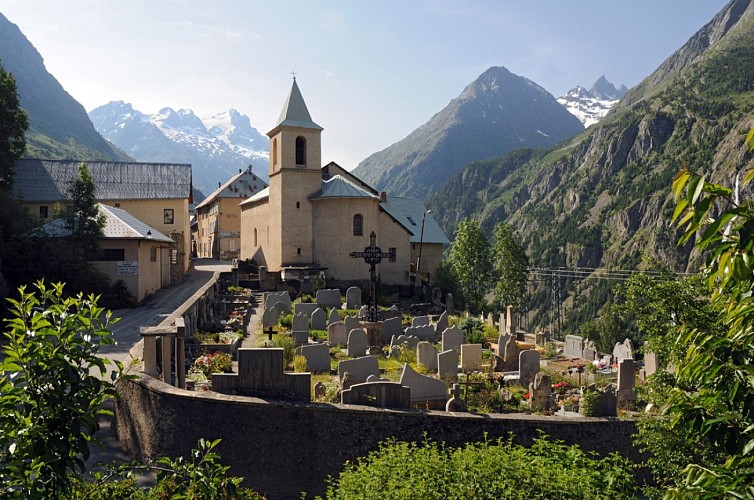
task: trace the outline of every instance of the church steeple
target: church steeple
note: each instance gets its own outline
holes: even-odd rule
[[[268,136],[273,135],[277,128],[281,126],[286,126],[322,130],[324,129],[312,120],[307,107],[294,77],[292,87],[284,105],[275,127],[268,134]]]

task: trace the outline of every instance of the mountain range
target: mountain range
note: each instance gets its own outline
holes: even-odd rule
[[[396,195],[425,198],[433,193],[471,161],[496,157],[519,147],[548,147],[583,131],[582,123],[555,100],[552,95],[534,82],[512,73],[503,67],[492,67],[467,86],[461,94],[423,125],[398,142],[368,157],[357,166],[354,173],[380,190],[388,191]]]
[[[29,128],[26,135],[27,143],[25,156],[62,159],[71,158],[97,160],[131,160],[127,155],[101,137],[90,121],[83,106],[67,93],[61,85],[46,69],[42,57],[16,25],[0,14],[0,61],[5,69],[14,75],[21,107],[26,110],[29,121]]]
[[[427,201],[435,217],[450,235],[463,217],[476,218],[487,231],[502,219],[515,227],[535,269],[581,269],[579,279],[551,271],[544,283],[532,289],[532,327],[553,324],[551,290],[557,289],[567,327],[572,328],[598,316],[601,306],[611,299],[613,282],[601,278],[595,268],[632,270],[642,265],[679,272],[699,270],[701,257],[692,250],[692,242],[679,248],[676,244],[678,235],[669,223],[675,204],[670,190],[673,177],[684,165],[707,174],[712,181],[733,186],[737,175],[753,158],[744,145],[746,134],[754,125],[754,111],[751,105],[754,85],[750,69],[754,67],[754,7],[751,0],[733,0],[652,74],[625,95],[600,123],[549,150],[522,149],[494,159],[469,164]]]
[[[167,107],[154,114],[144,114],[123,101],[114,101],[90,111],[89,116],[99,133],[138,161],[191,163],[194,185],[204,192],[212,192],[219,182],[223,182],[252,163],[258,176],[267,180],[268,140],[253,127],[248,117],[233,109],[202,120],[190,110],[183,109],[177,110]]]
[[[579,85],[570,90],[563,96],[556,100],[581,121],[584,127],[588,127],[598,122],[608,114],[609,110],[629,91],[623,84],[618,89],[602,75],[589,90]]]

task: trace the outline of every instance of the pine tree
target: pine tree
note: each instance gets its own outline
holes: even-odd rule
[[[12,74],[4,70],[0,63],[0,195],[5,195],[10,191],[12,184],[14,163],[23,153],[25,149],[25,134],[28,127],[28,121],[25,111],[20,107],[15,80]]]

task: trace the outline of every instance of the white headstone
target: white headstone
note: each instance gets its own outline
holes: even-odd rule
[[[460,347],[464,340],[463,332],[458,326],[454,326],[445,330],[442,335],[441,350],[446,351],[453,349],[458,353],[460,353]]]
[[[347,354],[352,357],[361,357],[366,355],[367,343],[367,332],[360,328],[351,330],[348,335],[347,350]]]
[[[464,371],[474,371],[479,370],[482,360],[482,344],[463,344],[460,346],[461,352],[461,369]]]
[[[337,322],[329,324],[327,329],[328,333],[328,344],[331,346],[346,346],[348,339],[348,333],[345,326],[344,322]]]
[[[401,375],[400,385],[410,387],[410,398],[412,403],[421,401],[440,400],[447,400],[447,387],[445,382],[432,377],[421,375],[413,370],[410,365],[406,364]]]
[[[566,335],[565,339],[564,348],[564,355],[570,357],[581,358],[583,351],[583,338],[579,336],[571,335]]]
[[[436,372],[438,368],[437,363],[437,356],[438,352],[436,347],[429,342],[424,341],[417,344],[417,362],[423,365],[431,372]]]

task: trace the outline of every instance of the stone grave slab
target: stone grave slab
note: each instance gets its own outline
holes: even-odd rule
[[[634,348],[633,344],[631,340],[627,338],[623,343],[616,343],[616,344],[613,350],[613,356],[614,362],[619,363],[623,359],[634,359]]]
[[[278,398],[286,392],[294,393],[299,400],[311,401],[311,373],[284,373],[284,350],[280,348],[239,348],[238,353],[238,373],[221,373],[212,375],[212,383],[213,391],[223,393],[230,393],[237,391],[260,392],[259,396],[263,397],[265,392],[269,392],[272,397]]]
[[[349,373],[356,383],[364,383],[370,375],[373,375],[379,377],[380,373],[377,358],[370,356],[363,357],[341,361],[338,365],[338,377],[342,387],[343,376],[347,372]]]
[[[427,316],[417,316],[412,319],[412,322],[411,326],[413,327],[417,327],[429,325],[429,317]]]
[[[501,357],[504,357],[505,349],[511,337],[511,335],[506,334],[503,334],[499,335],[498,340],[497,355]]]
[[[461,369],[464,371],[474,371],[479,370],[482,362],[482,344],[463,344],[460,346],[461,352]]]
[[[448,315],[445,310],[440,316],[435,326],[435,339],[440,339],[444,331],[449,327],[448,320]]]
[[[411,336],[419,338],[421,340],[434,342],[435,338],[435,331],[433,326],[428,324],[421,326],[414,326],[406,328],[405,333],[406,336]]]
[[[459,353],[460,353],[460,346],[464,343],[464,338],[462,330],[458,326],[454,326],[445,330],[442,335],[441,348],[442,351],[447,351],[452,349]]]
[[[347,355],[354,357],[361,357],[366,355],[367,343],[367,334],[365,330],[359,328],[350,330],[347,343]]]
[[[522,386],[527,387],[533,381],[535,376],[540,370],[540,355],[538,351],[534,349],[530,349],[521,351],[519,357],[519,379]]]
[[[515,336],[509,335],[511,336],[507,336],[507,341],[503,355],[504,364],[507,371],[519,371],[519,363],[520,349],[517,344]]]
[[[437,363],[437,356],[438,352],[436,347],[431,342],[421,341],[417,346],[417,361],[421,364],[426,367],[428,371],[436,373],[438,368]]]
[[[312,344],[300,346],[296,350],[296,354],[304,356],[307,360],[307,370],[314,373],[329,373],[331,368],[329,346],[323,343],[321,344]]]
[[[358,329],[362,328],[361,322],[360,322],[358,318],[352,316],[348,316],[344,318],[344,323],[346,327],[346,330],[349,332],[354,329]]]
[[[311,330],[327,330],[327,318],[326,314],[324,310],[320,308],[316,308],[311,314],[310,318],[311,320]]]
[[[298,315],[299,314],[303,314],[310,317],[313,312],[319,307],[317,303],[294,303],[294,314]]]
[[[438,353],[438,375],[440,379],[446,382],[449,381],[455,381],[458,377],[458,354],[455,350],[451,349]]]
[[[288,309],[287,312],[290,312],[291,303],[290,294],[284,290],[280,292],[267,292],[264,297],[264,303],[265,309],[270,309],[274,304],[278,302],[282,302],[287,305]]]
[[[317,291],[316,298],[316,302],[321,306],[325,306],[334,308],[338,309],[341,308],[341,297],[339,289],[321,289]]]
[[[349,287],[346,292],[346,309],[360,309],[362,305],[362,298],[361,289],[357,287]]]
[[[348,339],[348,333],[345,326],[344,322],[337,322],[329,324],[327,329],[328,333],[328,344],[331,346],[346,346]]]
[[[296,345],[303,345],[308,343],[309,336],[309,332],[307,328],[307,330],[295,331],[291,331],[291,335]]]
[[[383,343],[388,343],[395,336],[400,336],[403,332],[401,320],[400,318],[391,318],[383,321],[382,324],[381,335],[381,339]]]
[[[263,314],[262,321],[263,328],[271,327],[277,325],[278,320],[279,316],[279,310],[276,308],[269,310],[265,310]]]
[[[436,401],[441,400],[444,404],[447,400],[447,387],[446,383],[438,379],[420,374],[413,370],[410,365],[406,364],[401,375],[400,384],[410,388],[410,399],[412,404],[427,401]]]
[[[309,327],[309,316],[302,314],[297,314],[293,316],[293,320],[291,330],[294,331],[307,331],[308,333]]]

